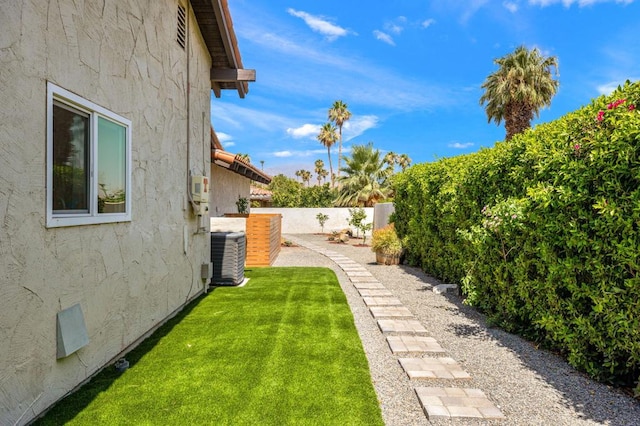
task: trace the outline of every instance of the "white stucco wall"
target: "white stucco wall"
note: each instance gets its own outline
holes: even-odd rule
[[[255,214],[268,213],[276,213],[282,215],[282,234],[303,234],[320,233],[322,229],[316,217],[319,212],[330,216],[324,226],[324,232],[329,233],[333,231],[338,231],[349,228],[348,220],[350,219],[349,208],[253,208],[251,212]],[[366,223],[373,223],[374,208],[363,208],[367,214]],[[357,231],[351,227],[354,232]]]
[[[220,217],[227,213],[238,213],[236,203],[238,199],[244,197],[248,200],[250,196],[250,179],[217,165],[211,164],[211,171],[210,211],[210,217]]]
[[[187,174],[209,174],[210,58],[204,46],[194,18],[190,16],[190,114],[187,118],[187,54],[176,42],[176,0],[113,0],[105,2],[81,2],[66,0],[30,2],[11,0],[1,2],[0,24],[0,204],[0,424],[24,424],[92,374],[203,289],[199,266],[209,262],[209,232],[199,230],[200,224],[186,203]],[[132,121],[132,222],[46,229],[46,87],[47,80]],[[82,307],[90,343],[67,358],[56,360],[56,313],[77,303]]]

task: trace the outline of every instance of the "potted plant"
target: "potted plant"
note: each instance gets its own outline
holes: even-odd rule
[[[399,260],[403,249],[401,241],[396,232],[393,223],[381,228],[373,231],[371,242],[371,248],[376,254],[376,261],[378,264],[391,265],[395,265],[399,264]]]
[[[247,198],[245,197],[240,197],[236,202],[237,209],[239,214],[243,214],[248,215],[249,213],[249,203]]]

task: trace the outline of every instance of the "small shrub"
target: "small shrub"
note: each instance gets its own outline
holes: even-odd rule
[[[316,216],[316,218],[318,221],[321,227],[321,232],[324,233],[324,226],[329,217],[328,215],[322,213],[318,213]]]
[[[362,223],[367,217],[366,211],[360,207],[356,207],[348,209],[350,216],[348,220],[348,224],[354,227],[358,230],[361,230]],[[359,236],[359,233],[356,235]]]
[[[372,251],[392,256],[399,256],[402,252],[402,243],[396,232],[393,223],[382,228],[373,231],[371,242],[371,247]]]

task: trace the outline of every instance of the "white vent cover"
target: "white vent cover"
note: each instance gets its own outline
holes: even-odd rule
[[[62,311],[57,314],[57,358],[63,358],[75,352],[89,343],[89,339],[87,333],[82,310],[80,304],[76,304]]]

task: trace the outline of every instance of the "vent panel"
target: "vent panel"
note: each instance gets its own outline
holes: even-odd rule
[[[180,46],[184,49],[186,45],[186,11],[184,7],[178,4],[177,23],[177,41]]]

